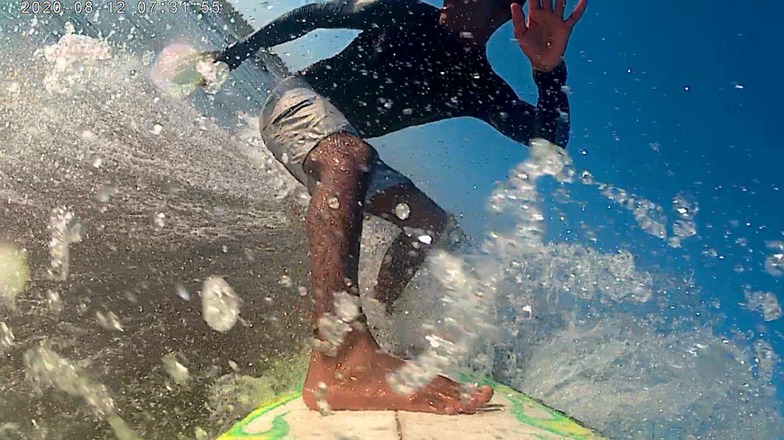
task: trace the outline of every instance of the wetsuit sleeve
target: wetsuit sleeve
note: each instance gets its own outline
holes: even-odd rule
[[[260,50],[270,48],[296,39],[318,29],[349,29],[362,30],[375,26],[382,25],[386,22],[393,21],[395,12],[400,9],[404,0],[332,0],[326,3],[314,3],[303,6],[286,13],[244,39],[216,53],[215,60],[228,64],[231,70],[236,69],[244,61]]]
[[[565,63],[562,63],[551,72],[534,72],[534,81],[538,89],[538,98],[536,107],[518,99],[511,102],[506,108],[502,108],[488,114],[483,118],[501,133],[510,138],[520,143],[529,144],[530,140],[536,138],[543,138],[563,148],[568,144],[570,127],[569,106],[568,96],[563,89],[566,84],[567,74]]]

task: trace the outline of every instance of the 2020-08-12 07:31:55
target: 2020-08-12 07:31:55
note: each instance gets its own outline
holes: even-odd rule
[[[219,1],[200,0],[193,0],[149,1],[145,0],[130,2],[123,0],[111,0],[104,3],[87,0],[66,1],[58,0],[26,0],[19,3],[22,14],[61,14],[65,12],[82,13],[92,13],[100,11],[119,14],[130,13],[138,13],[142,14],[192,12],[205,14],[222,12],[222,6]]]

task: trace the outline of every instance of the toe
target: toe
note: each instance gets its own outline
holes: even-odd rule
[[[473,412],[479,407],[489,402],[492,398],[494,391],[490,386],[484,386],[477,389],[466,406]]]
[[[479,404],[484,404],[490,401],[494,395],[494,391],[492,387],[488,386],[483,386],[478,389],[474,397]]]

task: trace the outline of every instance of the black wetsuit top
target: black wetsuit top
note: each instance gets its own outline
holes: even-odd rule
[[[305,78],[314,90],[328,99],[343,113],[361,135],[366,138],[378,137],[404,128],[455,117],[474,117],[485,121],[513,140],[526,144],[533,138],[542,137],[565,148],[568,141],[569,129],[569,101],[563,90],[567,75],[564,62],[550,73],[534,72],[534,80],[538,88],[538,102],[536,107],[519,99],[509,84],[494,72],[487,58],[484,46],[469,48],[439,22],[440,9],[416,0],[334,0],[328,3],[307,5],[286,13],[250,36],[218,53],[217,59],[227,63],[233,69],[258,50],[272,47],[300,37],[316,29],[333,28],[362,30],[360,34],[339,54],[312,65],[295,74]]]

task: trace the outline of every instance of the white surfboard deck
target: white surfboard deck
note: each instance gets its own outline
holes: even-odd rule
[[[507,386],[486,380],[495,390],[491,410],[476,414],[451,416],[399,411],[335,411],[326,416],[306,408],[299,392],[288,394],[260,407],[221,436],[217,440],[435,440],[493,440],[512,439],[516,440],[537,439],[604,439],[599,434],[567,416],[540,403],[534,399]]]

